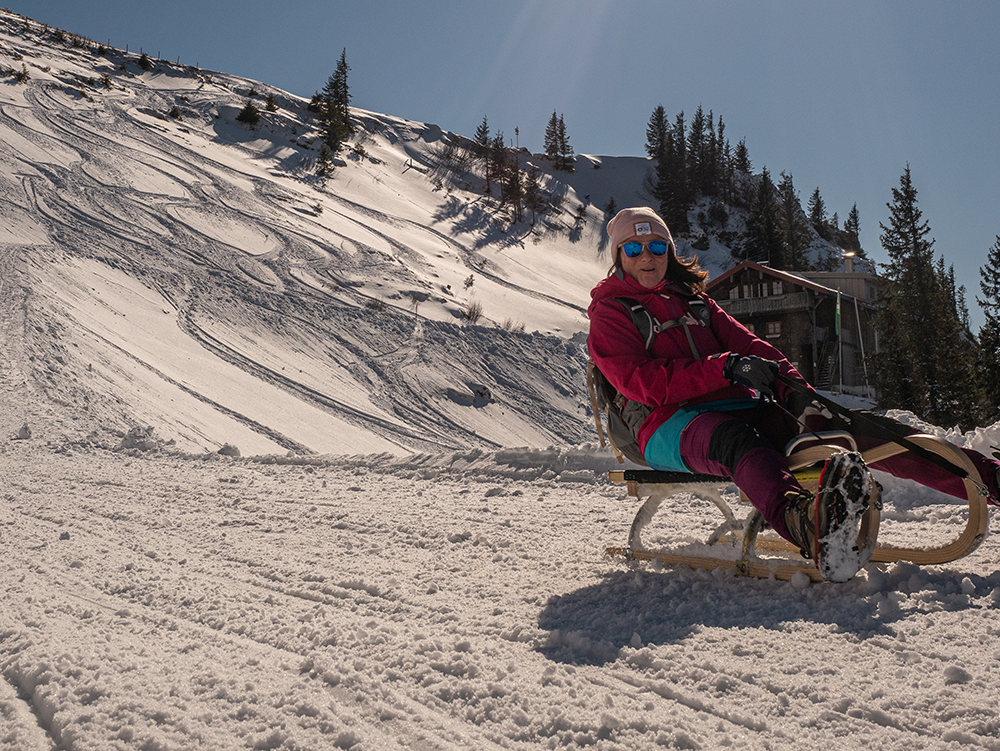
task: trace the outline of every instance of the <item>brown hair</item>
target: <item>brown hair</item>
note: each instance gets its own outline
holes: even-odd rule
[[[704,292],[706,288],[706,281],[709,275],[708,271],[701,268],[697,255],[689,258],[679,258],[676,254],[676,247],[671,237],[670,243],[668,264],[664,278],[669,279],[675,283],[686,287],[690,293]],[[608,272],[609,276],[622,268],[620,258],[620,248],[615,248],[614,264]]]

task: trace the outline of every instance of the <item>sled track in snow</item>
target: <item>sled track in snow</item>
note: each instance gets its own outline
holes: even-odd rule
[[[18,677],[12,669],[0,674],[0,724],[8,737],[17,741],[17,751],[48,751],[59,748],[61,740],[54,732],[51,724],[46,722],[43,714],[36,705],[31,696],[27,695],[17,682]]]
[[[470,249],[440,231],[405,218],[391,216],[333,194],[329,194],[329,198],[352,210],[369,216],[385,224],[401,224],[430,233],[454,250],[461,254],[463,264],[471,271],[478,273],[499,285],[527,296],[544,301],[578,312],[583,316],[587,309],[541,292],[516,285],[469,262]],[[385,240],[398,250],[408,255],[412,253],[406,246],[378,229],[375,225],[366,224],[346,214],[339,215]]]
[[[165,382],[175,387],[215,410],[231,418],[289,450],[298,453],[309,451],[306,447],[281,433],[221,404],[212,400],[195,390],[172,378],[143,360],[95,332],[91,332],[92,336],[152,373]]]
[[[233,349],[208,333],[196,323],[190,310],[184,310],[180,316],[185,332],[213,354],[256,378],[277,386],[349,422],[370,429],[381,437],[406,449],[417,447],[423,450],[439,450],[455,448],[427,438],[407,429],[405,425],[398,425],[350,406],[328,395],[286,377]]]

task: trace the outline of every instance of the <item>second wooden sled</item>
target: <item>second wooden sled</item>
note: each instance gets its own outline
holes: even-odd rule
[[[728,478],[639,469],[609,471],[609,480],[626,484],[630,496],[645,499],[638,510],[630,530],[627,546],[606,548],[610,556],[639,561],[658,561],[667,566],[684,565],[698,569],[734,569],[738,575],[788,580],[800,572],[814,582],[823,579],[813,562],[777,556],[759,557],[758,551],[777,553],[798,552],[796,545],[775,536],[757,539],[763,519],[755,509],[744,521],[739,520],[729,504],[722,498],[721,490],[733,484]],[[871,563],[907,561],[920,565],[940,564],[958,559],[974,551],[985,537],[988,529],[988,508],[980,475],[968,457],[950,443],[930,435],[913,435],[908,439],[920,447],[947,460],[968,474],[963,480],[969,505],[967,524],[961,534],[950,543],[927,549],[884,546],[877,545],[881,502],[873,503],[862,522],[858,544],[874,546]],[[682,553],[643,550],[640,532],[651,520],[662,503],[678,493],[690,493],[711,501],[722,512],[724,520],[707,541],[710,546],[737,543],[741,545],[737,559],[709,555],[701,556]],[[818,466],[841,448],[837,445],[821,444],[789,452],[789,466],[804,488],[815,490],[819,478]],[[887,442],[861,454],[868,465],[909,450],[897,444]],[[846,434],[837,434],[837,438],[849,438]]]

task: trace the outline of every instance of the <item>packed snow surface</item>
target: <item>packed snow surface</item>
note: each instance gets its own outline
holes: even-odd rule
[[[31,440],[6,442],[0,455],[4,500],[0,508],[2,608],[0,612],[0,747],[10,749],[633,748],[874,749],[999,748],[996,688],[1000,545],[990,538],[973,555],[948,565],[871,567],[844,585],[737,578],[732,571],[632,568],[603,556],[603,545],[624,543],[635,504],[605,480],[606,454],[584,449],[472,451],[406,457],[232,458],[109,450]],[[888,480],[884,539],[917,544],[956,535],[963,523],[962,506]],[[665,503],[645,535],[650,546],[681,547],[704,539],[719,519],[709,504],[683,495]]]
[[[999,749],[1000,543],[989,537],[968,557],[940,566],[872,565],[843,585],[738,578],[728,565],[709,571],[628,564],[604,556],[606,545],[624,545],[638,502],[606,479],[612,455],[595,445],[584,379],[587,294],[607,268],[600,257],[602,208],[613,194],[619,206],[640,203],[646,159],[579,156],[575,175],[556,174],[534,154],[519,157],[541,168],[545,190],[562,201],[535,224],[510,222],[494,198],[435,166],[450,135],[433,126],[357,110],[361,129],[326,185],[313,176],[318,131],[300,100],[258,82],[164,63],[142,72],[135,56],[104,50],[0,11],[0,180],[0,750],[457,749]],[[885,491],[881,542],[928,547],[954,539],[965,525],[965,504],[881,475]],[[665,500],[642,534],[647,548],[700,550],[721,519],[712,503],[685,492]],[[986,453],[1000,443],[1000,424],[967,433],[920,424],[921,429]],[[279,102],[253,131],[234,121],[248,96]],[[702,260],[717,270],[725,259],[707,250]],[[479,322],[465,315],[473,301],[483,304]],[[742,513],[732,486],[722,493]]]

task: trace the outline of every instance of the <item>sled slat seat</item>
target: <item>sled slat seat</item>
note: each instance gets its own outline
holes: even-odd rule
[[[617,484],[626,484],[629,497],[639,497],[639,485],[692,485],[696,484],[713,485],[726,485],[731,484],[731,480],[721,476],[674,471],[668,471],[645,469],[631,469],[627,470],[610,470],[608,474],[610,482]]]

